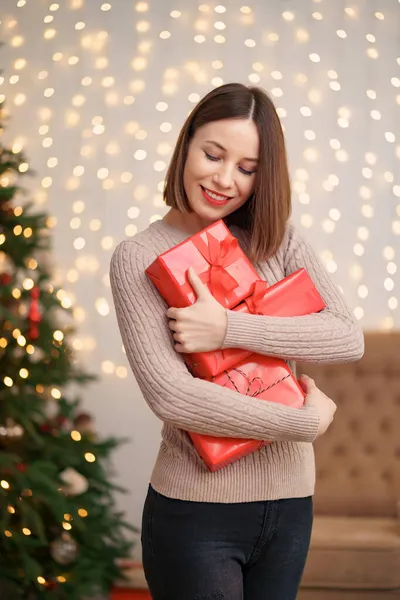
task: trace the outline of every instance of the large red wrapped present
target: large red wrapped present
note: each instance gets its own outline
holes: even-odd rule
[[[232,310],[241,312],[272,316],[284,317],[299,316],[315,313],[320,311],[324,308],[325,304],[307,272],[302,268],[268,288],[266,281],[259,280],[254,284],[252,294],[242,303]],[[197,377],[209,378],[225,371],[248,357],[252,352],[238,348],[227,348],[227,349],[201,353],[185,354],[184,358],[192,374]]]
[[[146,269],[146,273],[170,307],[184,308],[191,305],[197,300],[196,295],[187,278],[187,272],[190,266],[208,287],[215,298],[226,308],[232,308],[236,306],[251,293],[254,284],[259,278],[258,274],[240,247],[237,240],[230,232],[221,219],[162,254]]]
[[[263,400],[278,403],[300,409],[304,403],[305,394],[285,361],[278,359],[257,354],[253,354],[247,360],[243,361],[233,368],[212,379],[214,383],[253,397]],[[213,472],[259,449],[270,442],[266,441],[218,437],[190,432],[189,434],[200,456],[205,463],[209,470]]]

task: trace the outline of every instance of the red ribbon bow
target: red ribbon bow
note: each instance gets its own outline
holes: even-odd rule
[[[226,294],[236,288],[239,284],[233,276],[225,269],[237,259],[238,241],[235,237],[231,236],[226,237],[221,241],[217,239],[207,231],[207,244],[200,238],[194,243],[204,258],[210,265],[210,270],[199,275],[203,283],[209,284],[210,290],[214,297],[223,305],[227,304]]]
[[[260,280],[254,283],[252,295],[245,299],[245,302],[250,313],[255,314],[263,314],[261,311],[262,304],[265,298],[265,294],[268,288],[267,282]]]

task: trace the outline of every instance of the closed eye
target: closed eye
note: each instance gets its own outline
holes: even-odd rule
[[[239,170],[244,174],[248,176],[250,176],[256,172],[257,171],[249,171],[241,167],[239,167]]]
[[[208,159],[212,161],[218,161],[219,159],[219,158],[212,155],[206,152],[205,151],[205,155],[207,158]]]
[[[207,159],[211,161],[216,162],[220,160],[220,158],[218,157],[216,157],[206,152],[204,152]],[[247,176],[250,176],[256,172],[257,171],[250,171],[245,169],[241,167],[239,167],[240,172]]]

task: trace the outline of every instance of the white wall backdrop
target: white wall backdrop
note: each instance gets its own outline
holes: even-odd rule
[[[365,329],[400,329],[398,260],[400,255],[400,10],[399,0],[250,0],[226,0],[222,6],[213,1],[175,0],[129,1],[65,0],[58,4],[43,0],[0,0],[0,40],[5,44],[0,51],[0,95],[5,96],[10,119],[5,137],[16,149],[22,147],[37,175],[29,181],[37,205],[54,216],[55,276],[74,305],[79,334],[74,344],[83,361],[102,378],[84,395],[87,408],[95,413],[100,432],[130,436],[131,442],[115,455],[119,479],[131,492],[120,501],[132,521],[139,525],[141,508],[151,468],[158,448],[160,426],[143,401],[126,363],[112,306],[108,275],[110,255],[120,239],[131,236],[165,213],[161,194],[165,172],[180,126],[198,99],[213,87],[232,80],[259,85],[270,91],[285,127],[293,187],[293,219],[303,229]]]

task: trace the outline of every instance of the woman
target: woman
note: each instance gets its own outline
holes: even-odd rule
[[[273,104],[263,90],[232,83],[212,90],[192,111],[180,133],[166,179],[165,202],[171,208],[165,217],[116,248],[111,264],[110,278],[118,321],[128,359],[143,394],[151,409],[163,422],[162,441],[145,504],[142,525],[143,565],[153,600],[290,600],[296,597],[309,546],[312,523],[312,498],[315,478],[312,442],[330,426],[336,407],[308,378],[301,379],[307,401],[301,410],[261,401],[193,377],[186,367],[180,354],[236,347],[293,361],[334,362],[357,360],[363,355],[363,334],[308,244],[288,221],[291,205],[288,169],[283,133]],[[188,276],[199,300],[192,306],[184,309],[168,308],[144,273],[147,266],[160,254],[222,217],[263,278],[272,284],[304,266],[326,303],[326,309],[318,314],[300,317],[284,318],[244,314],[223,309],[192,271]],[[273,440],[272,444],[212,474],[201,461],[186,431],[222,436]]]

